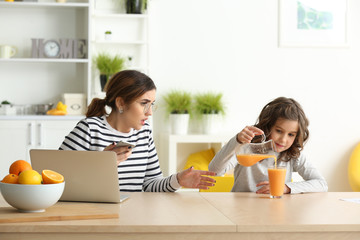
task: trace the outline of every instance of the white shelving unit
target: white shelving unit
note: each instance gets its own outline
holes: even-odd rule
[[[8,45],[15,46],[18,50],[15,56],[8,59],[0,58],[0,102],[6,100],[16,105],[25,105],[53,103],[60,101],[62,93],[81,93],[86,94],[88,105],[95,96],[103,97],[104,93],[100,92],[99,75],[93,65],[93,56],[100,51],[107,51],[120,54],[125,57],[133,56],[133,65],[127,67],[148,73],[148,14],[125,14],[125,6],[119,5],[125,1],[101,0],[69,0],[65,3],[58,3],[54,0],[40,0],[36,2],[0,2],[0,28],[2,32],[0,36],[0,45]],[[27,151],[31,148],[57,148],[65,136],[83,116],[59,116],[28,116],[0,116],[0,135],[3,146],[6,150],[0,154],[0,169],[8,169],[8,163],[20,159],[28,159]],[[76,39],[85,39],[87,43],[87,57],[79,59],[45,58],[32,58],[32,40],[40,38],[45,40]],[[113,31],[113,37],[111,41],[105,41],[104,32],[109,29]],[[18,145],[21,145],[19,151],[15,150]],[[34,139],[30,145],[29,139]]]
[[[0,37],[0,45],[10,45],[15,46],[18,50],[17,54],[12,58],[6,59],[0,59],[0,81],[12,80],[7,85],[0,90],[1,100],[7,100],[16,104],[39,104],[51,102],[55,103],[61,99],[61,94],[65,92],[83,93],[88,94],[90,71],[89,60],[91,57],[89,53],[89,12],[90,4],[88,0],[70,0],[65,3],[58,3],[54,1],[46,0],[40,0],[36,2],[0,2],[0,27],[2,30]],[[74,59],[50,58],[31,58],[32,45],[31,38],[43,38],[45,41],[51,39],[58,40],[62,38],[69,39],[84,39],[88,42],[87,46],[88,58]],[[32,94],[28,93],[31,86]]]
[[[184,167],[187,159],[190,154],[204,150],[212,148],[217,152],[234,136],[230,135],[171,135],[165,134],[161,136],[161,146],[167,146],[167,148],[163,148],[159,159],[160,159],[161,168],[165,176],[168,176],[177,172],[181,171]]]
[[[92,2],[91,15],[91,24],[92,28],[90,40],[92,48],[93,57],[102,52],[106,52],[112,54],[118,54],[128,60],[125,68],[130,69],[138,70],[145,73],[149,73],[148,64],[149,66],[148,51],[148,14],[125,14],[125,2],[121,1],[116,2],[106,0],[99,2],[100,1]],[[99,96],[100,85],[99,82],[99,73],[95,66],[92,66],[92,79],[93,87],[92,92],[93,96]],[[111,40],[105,40],[105,31],[112,31]],[[130,57],[132,60],[128,61]]]
[[[16,105],[45,104],[51,102],[56,104],[60,100],[63,93],[82,93],[88,96],[90,84],[90,66],[89,61],[91,57],[89,49],[90,27],[89,16],[90,4],[88,0],[69,0],[65,3],[58,3],[53,0],[39,0],[35,2],[0,2],[0,28],[2,32],[0,36],[0,45],[11,45],[17,48],[17,54],[12,58],[6,59],[0,58],[0,101],[7,100]],[[0,154],[0,178],[2,178],[13,161],[20,159],[29,160],[28,150],[34,148],[46,148],[57,149],[65,137],[83,116],[61,116],[27,115],[7,116],[1,115],[0,120],[0,135],[2,150]],[[53,39],[57,41],[61,39],[83,39],[87,41],[86,49],[88,54],[86,58],[71,58],[67,59],[57,58],[32,58],[32,38],[41,38],[45,40]]]
[[[0,27],[3,31],[0,37],[0,45],[9,45],[14,46],[19,50],[13,58],[7,59],[0,59],[0,80],[9,79],[16,84],[0,89],[1,100],[7,100],[16,104],[39,104],[59,101],[62,93],[85,93],[89,104],[93,97],[104,96],[100,89],[99,74],[93,63],[93,56],[102,51],[118,54],[126,58],[131,57],[132,61],[126,67],[130,69],[135,69],[147,73],[149,72],[148,41],[148,14],[125,14],[125,1],[101,0],[69,0],[65,3],[58,3],[53,0],[39,0],[35,2],[0,2]],[[31,38],[56,39],[87,39],[87,59],[36,58],[31,58]],[[112,30],[112,40],[104,40],[104,34],[106,30]],[[34,86],[38,86],[33,95],[29,94],[27,90]],[[12,93],[18,90],[16,96]],[[42,86],[47,90],[41,91]],[[19,85],[25,87],[19,89]],[[52,83],[54,87],[49,87]]]

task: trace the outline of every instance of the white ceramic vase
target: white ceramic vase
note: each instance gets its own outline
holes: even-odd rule
[[[210,134],[208,135],[220,133],[219,132],[220,122],[220,115],[218,114],[203,114],[202,118],[203,132],[205,134]]]
[[[112,34],[109,34],[105,33],[104,36],[105,40],[110,41],[112,40]]]
[[[180,135],[185,135],[188,133],[189,119],[189,114],[170,114],[171,133],[171,134]]]

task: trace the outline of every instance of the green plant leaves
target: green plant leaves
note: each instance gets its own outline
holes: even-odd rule
[[[225,109],[224,104],[222,100],[223,94],[221,93],[215,93],[207,92],[209,93],[204,93],[195,95],[194,98],[194,109],[195,113],[200,114],[225,114]]]
[[[166,103],[167,114],[180,114],[187,113],[191,114],[194,113],[199,115],[206,114],[220,114],[225,115],[225,107],[223,101],[223,93],[214,93],[210,92],[204,93],[200,93],[193,96],[189,93],[185,91],[179,90],[171,90],[168,94],[164,95],[164,99]]]
[[[110,54],[106,53],[100,53],[95,59],[95,61],[96,65],[100,72],[100,74],[104,74],[105,75],[110,76],[124,69],[125,65],[125,59],[118,55],[112,56]]]
[[[163,97],[167,105],[167,112],[171,114],[182,114],[187,113],[191,114],[191,110],[192,98],[191,94],[187,92],[179,90],[173,90]]]

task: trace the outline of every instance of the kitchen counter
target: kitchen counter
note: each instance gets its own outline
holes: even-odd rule
[[[263,239],[360,239],[360,204],[340,200],[340,198],[360,198],[360,193],[356,192],[332,193],[321,193],[286,195],[281,199],[269,199],[267,195],[260,195],[253,193],[219,193],[179,192],[177,193],[130,193],[130,198],[123,203],[115,204],[93,203],[59,202],[47,210],[49,213],[51,208],[60,215],[65,213],[61,210],[69,207],[83,211],[99,208],[105,212],[118,214],[119,218],[80,220],[52,221],[44,222],[5,223],[0,224],[0,233],[1,239],[103,239],[208,239]],[[0,208],[12,208],[0,197]],[[17,211],[13,211],[14,217]]]
[[[86,117],[83,115],[61,115],[57,116],[53,115],[0,115],[0,120],[80,120],[84,118]]]

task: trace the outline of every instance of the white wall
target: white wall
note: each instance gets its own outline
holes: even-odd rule
[[[225,132],[235,134],[245,126],[254,124],[263,106],[271,100],[279,96],[292,97],[301,103],[310,121],[310,139],[305,148],[309,160],[313,161],[327,179],[330,191],[351,191],[347,178],[347,166],[351,152],[360,140],[360,129],[359,125],[360,113],[359,85],[360,77],[359,65],[360,61],[360,28],[356,27],[360,19],[360,1],[349,0],[348,21],[350,48],[279,48],[277,44],[278,28],[278,0],[150,0],[150,74],[158,88],[157,102],[162,104],[162,95],[173,88],[184,89],[195,93],[201,91],[220,91],[224,93],[227,109],[227,114],[222,126]],[[154,127],[155,139],[168,130],[168,124],[163,125],[164,111],[160,108],[154,117]],[[157,145],[159,150],[165,146]]]

